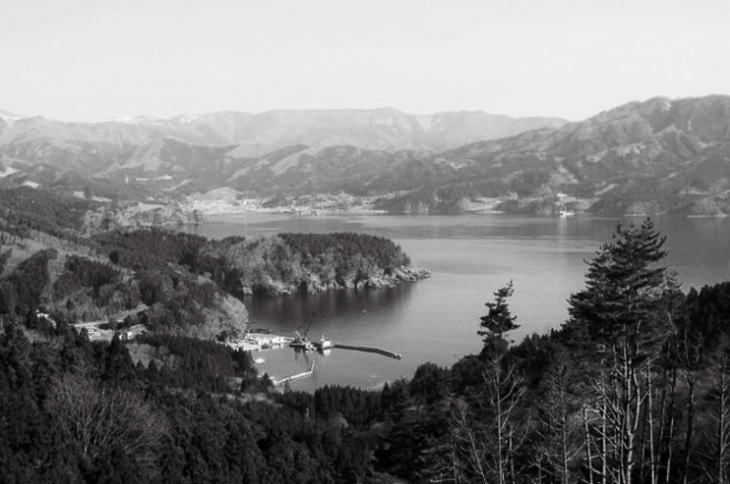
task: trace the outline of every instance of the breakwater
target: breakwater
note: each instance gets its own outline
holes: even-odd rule
[[[359,346],[339,344],[335,344],[333,347],[339,349],[366,352],[379,354],[388,357],[395,359],[401,359],[402,355],[385,349],[374,347]]]

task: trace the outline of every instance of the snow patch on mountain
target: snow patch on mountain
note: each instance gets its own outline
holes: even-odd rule
[[[20,171],[20,170],[17,169],[9,166],[0,171],[0,178],[4,178]]]

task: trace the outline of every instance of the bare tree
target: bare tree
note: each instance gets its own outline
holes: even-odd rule
[[[455,483],[461,479],[467,482],[471,480],[486,484],[490,483],[490,473],[486,463],[488,448],[486,443],[487,439],[483,428],[475,425],[471,418],[468,405],[464,402],[459,400],[453,406],[451,419],[452,423],[452,436],[456,450],[454,454]]]
[[[495,472],[498,484],[505,484],[509,473],[510,481],[514,482],[515,478],[514,465],[514,438],[515,426],[513,418],[524,394],[525,389],[522,378],[516,374],[516,368],[510,364],[503,368],[503,361],[504,355],[493,357],[489,362],[483,376],[487,392],[487,401],[493,415],[491,425],[494,431],[494,438],[492,443],[493,457],[491,465]]]
[[[686,328],[679,332],[679,338],[675,339],[676,354],[683,371],[684,380],[687,387],[686,420],[684,452],[681,470],[683,484],[687,484],[688,480],[694,441],[695,421],[696,390],[704,360],[703,345],[703,339],[701,335],[691,334],[689,330]]]
[[[166,434],[166,425],[138,395],[129,391],[111,387],[101,387],[81,376],[67,376],[54,384],[49,403],[49,409],[56,414],[62,434],[83,454],[94,460],[105,457],[118,448],[141,462],[149,461]]]
[[[711,403],[710,418],[713,424],[706,440],[709,444],[709,450],[708,454],[709,460],[704,470],[708,480],[720,484],[728,484],[728,466],[730,462],[730,361],[727,355],[723,354],[717,367],[717,380],[709,394],[709,399]]]
[[[589,464],[590,479],[597,474],[603,483],[631,484],[642,463],[638,452],[644,445],[642,431],[642,418],[653,418],[653,401],[650,395],[650,378],[641,378],[643,372],[647,376],[651,371],[647,361],[638,364],[634,353],[630,352],[630,345],[626,340],[619,344],[606,349],[606,367],[592,383],[593,392],[596,396],[584,412],[584,425],[589,445],[594,443],[597,437],[599,444],[596,449],[600,460],[600,469],[595,469],[591,461]],[[649,423],[650,435],[649,440],[653,442],[653,423]]]
[[[646,375],[645,373],[648,402],[646,410],[648,425],[649,467],[650,465],[650,484],[657,484],[658,476],[658,467],[657,452],[655,438],[655,422],[654,396],[655,390],[652,375],[653,375],[652,360],[650,359],[646,366]]]
[[[460,474],[483,483],[507,484],[517,482],[521,470],[516,468],[514,456],[524,442],[524,433],[518,430],[522,428],[517,422],[516,413],[523,400],[525,390],[522,378],[517,373],[515,366],[506,362],[504,353],[498,353],[491,356],[485,363],[485,369],[482,373],[484,396],[471,410],[465,402],[457,402],[452,413],[452,433],[456,448],[461,470]]]
[[[563,365],[551,370],[547,377],[548,389],[541,407],[542,411],[537,426],[537,447],[539,455],[535,456],[542,471],[545,470],[551,476],[557,476],[560,483],[565,484],[571,481],[570,466],[573,461],[584,448],[579,438],[576,443],[575,434],[577,429],[570,421],[571,411],[569,407],[568,380],[567,368]]]

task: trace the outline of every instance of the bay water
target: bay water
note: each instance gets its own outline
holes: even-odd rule
[[[392,288],[369,290],[337,290],[319,294],[246,299],[252,326],[269,328],[273,333],[289,335],[312,319],[309,337],[316,340],[322,335],[340,344],[381,347],[404,355],[400,361],[375,354],[336,349],[325,355],[282,349],[257,352],[254,357],[265,359],[259,369],[278,379],[306,370],[311,360],[315,362],[313,376],[290,383],[292,389],[311,391],[322,385],[347,385],[375,389],[388,381],[411,376],[419,364],[429,361],[449,366],[466,354],[478,352],[482,344],[476,333],[480,316],[486,313],[485,302],[492,300],[492,292],[512,280],[516,291],[510,303],[521,327],[510,335],[516,341],[533,332],[541,333],[560,326],[567,318],[567,297],[583,287],[586,261],[614,233],[618,219],[586,217],[544,218],[495,214],[452,216],[396,216],[376,215],[310,216],[251,213],[209,216],[210,222],[185,229],[213,239],[237,234],[249,237],[286,232],[316,232],[353,231],[389,237],[401,246],[416,264],[433,272],[429,279]],[[676,271],[685,289],[730,280],[730,219],[688,219],[657,218],[657,228],[668,237],[666,266]],[[639,223],[642,219],[629,219],[623,221]]]

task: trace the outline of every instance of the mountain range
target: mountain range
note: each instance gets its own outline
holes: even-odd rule
[[[37,162],[46,162],[62,168],[72,169],[91,168],[97,170],[116,162],[125,166],[131,155],[136,162],[152,150],[162,149],[166,140],[175,140],[190,146],[209,146],[225,148],[228,158],[260,157],[290,146],[306,144],[310,150],[318,150],[329,146],[350,145],[363,149],[388,151],[409,150],[440,151],[476,141],[508,136],[536,128],[562,126],[565,120],[546,118],[515,118],[478,112],[447,112],[430,115],[413,115],[389,108],[367,110],[342,109],[338,110],[277,110],[254,114],[234,111],[182,116],[166,119],[147,117],[122,118],[89,123],[68,123],[37,117],[25,118],[0,111],[0,142],[5,157]]]
[[[515,118],[478,112],[456,112],[419,116],[387,108],[368,110],[283,110],[260,113],[220,112],[163,119],[143,117],[70,124],[39,117],[27,118],[0,112],[0,188],[22,185],[102,198],[181,197],[227,187],[244,197],[256,197],[283,205],[301,197],[323,194],[340,194],[368,200],[372,207],[394,213],[458,213],[487,206],[513,212],[551,214],[561,205],[602,214],[677,213],[693,215],[730,214],[730,97],[717,95],[699,98],[679,99],[658,98],[626,104],[576,123],[553,118]]]

